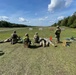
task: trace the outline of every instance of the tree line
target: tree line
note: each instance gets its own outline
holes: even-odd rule
[[[51,26],[58,26],[56,25],[62,26],[71,27],[72,28],[76,28],[76,11],[72,16],[68,16],[68,17],[58,21],[58,23],[55,23]]]
[[[19,24],[12,23],[5,21],[0,21],[0,27],[11,27],[9,28],[16,27],[27,27],[27,25]]]

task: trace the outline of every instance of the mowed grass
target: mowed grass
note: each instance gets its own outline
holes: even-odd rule
[[[1,43],[0,46],[0,51],[2,51],[5,53],[2,55],[0,55],[0,75],[76,75],[76,41],[73,41],[70,45],[69,47],[65,47],[61,44],[57,44],[57,47],[54,47],[50,45],[50,47],[46,47],[42,48],[44,47],[34,48],[25,48],[24,49],[23,44],[18,44],[18,43],[14,45],[12,45],[9,43]],[[33,43],[33,35],[36,33],[34,32],[38,32],[41,38],[42,37],[49,38],[51,35],[53,38],[53,42],[57,41],[56,40],[54,36],[54,34],[55,28],[51,27],[53,28],[47,27],[43,27],[43,30],[39,30],[39,28],[37,27],[33,27],[33,30],[29,30],[28,26],[27,28],[23,28],[19,29],[18,28],[11,30],[7,31],[1,31],[0,34],[0,40],[3,40],[9,37],[10,37],[10,36],[13,31],[14,30],[16,30],[19,36],[23,37],[25,33],[29,33],[29,35]],[[63,31],[62,29],[61,37],[61,41],[63,41],[67,38],[69,38],[73,36],[76,37],[76,29],[74,29],[62,27],[63,28],[65,29]]]

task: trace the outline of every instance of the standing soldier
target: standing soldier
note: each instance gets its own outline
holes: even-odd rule
[[[60,36],[61,30],[59,26],[57,26],[57,28],[55,32],[55,36],[57,39],[57,43],[60,43]]]

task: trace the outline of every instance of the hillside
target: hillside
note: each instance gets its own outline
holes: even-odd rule
[[[58,21],[58,23],[55,23],[51,26],[58,26],[56,25],[62,26],[71,27],[72,28],[76,28],[76,11],[72,16],[68,16],[68,17]]]
[[[0,21],[0,27],[27,27],[27,25],[19,24],[12,23],[5,21]]]

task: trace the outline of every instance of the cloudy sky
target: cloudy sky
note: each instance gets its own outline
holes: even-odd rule
[[[58,22],[58,20],[63,19],[65,17],[67,17],[71,15],[75,12],[76,12],[76,0],[0,0],[0,20],[4,20],[8,21],[12,23],[24,24],[28,25],[41,26],[49,26],[56,22]]]

